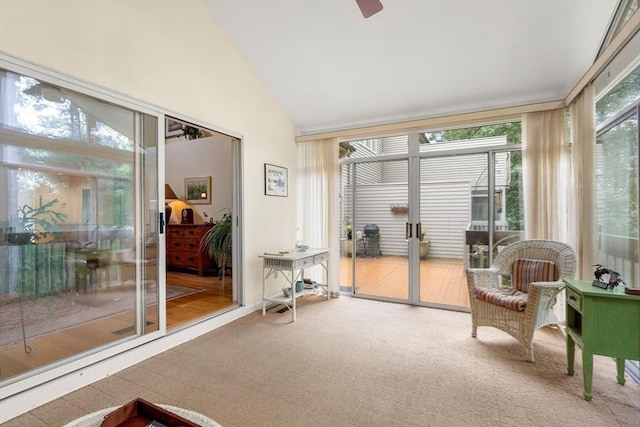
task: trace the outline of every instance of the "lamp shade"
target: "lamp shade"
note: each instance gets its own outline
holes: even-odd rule
[[[179,199],[175,193],[172,189],[169,184],[165,184],[165,200],[175,200]]]

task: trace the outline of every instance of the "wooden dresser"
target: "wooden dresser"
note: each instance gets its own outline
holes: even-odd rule
[[[206,232],[212,227],[212,224],[168,224],[166,237],[167,255],[167,268],[174,267],[197,270],[199,276],[203,276],[206,269],[215,268],[213,260],[203,251],[199,252],[199,247],[201,239]]]

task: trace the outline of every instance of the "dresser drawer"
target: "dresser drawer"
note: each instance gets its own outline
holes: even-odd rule
[[[567,296],[566,294],[567,302],[567,303],[577,310],[577,311],[582,312],[582,295],[578,293],[568,286],[566,289]]]
[[[174,238],[169,240],[167,247],[172,251],[181,251],[181,250],[198,252],[200,244],[200,241],[196,239],[191,239],[187,238],[183,239],[176,239]]]
[[[167,263],[168,265],[198,268],[200,260],[198,256],[188,252],[174,252],[170,254],[169,253]]]
[[[205,270],[214,266],[213,260],[204,252],[200,252],[200,243],[202,238],[207,231],[211,229],[212,224],[182,225],[184,224],[169,224],[166,229],[166,247],[167,255],[166,262],[168,267],[178,267],[197,270],[199,275],[204,275]]]

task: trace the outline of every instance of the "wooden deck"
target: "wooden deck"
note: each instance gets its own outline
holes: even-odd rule
[[[469,307],[468,295],[462,260],[454,259],[434,258],[420,261],[420,301],[422,302],[462,307]],[[367,295],[397,299],[408,299],[408,261],[407,257],[387,256],[382,256],[378,258],[356,258],[356,268],[355,272],[356,294]],[[351,257],[341,257],[340,266],[340,281],[342,290],[351,291],[353,283]]]

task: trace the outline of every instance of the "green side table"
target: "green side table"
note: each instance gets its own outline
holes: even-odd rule
[[[584,392],[584,398],[589,402],[592,398],[592,384],[593,354],[615,357],[616,361],[618,383],[623,385],[625,381],[624,376],[625,359],[640,360],[640,296],[625,294],[622,285],[609,291],[593,286],[592,282],[565,278],[566,288],[567,345],[567,367],[569,376],[574,374],[574,359],[575,343],[582,348]]]

